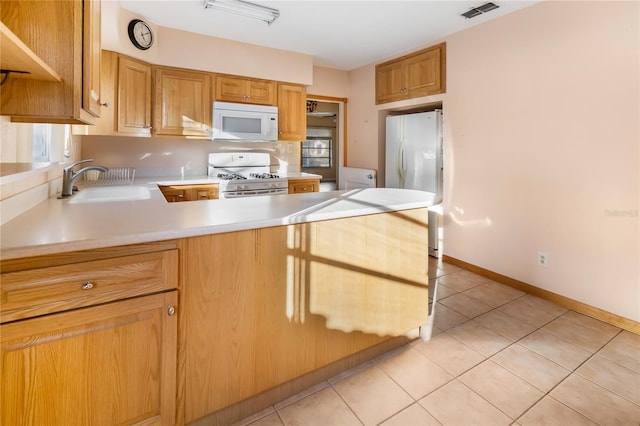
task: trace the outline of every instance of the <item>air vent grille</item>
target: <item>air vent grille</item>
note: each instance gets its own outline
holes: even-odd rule
[[[469,19],[484,13],[486,13],[492,10],[499,8],[499,5],[496,4],[491,2],[489,2],[480,6],[473,8],[466,12],[461,14],[461,16],[466,17],[464,18]]]

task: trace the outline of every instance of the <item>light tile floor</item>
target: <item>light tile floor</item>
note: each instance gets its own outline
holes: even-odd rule
[[[430,276],[436,276],[436,298],[433,336],[429,342],[416,341],[307,390],[242,421],[238,425],[266,426],[295,425],[459,425],[543,425],[560,426],[583,425],[640,425],[640,335],[636,335],[448,264],[430,258]]]

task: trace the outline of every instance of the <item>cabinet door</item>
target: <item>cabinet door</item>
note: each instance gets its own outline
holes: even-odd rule
[[[278,84],[278,106],[279,114],[278,118],[279,140],[288,141],[301,141],[305,139],[306,135],[306,90],[303,86],[287,84]]]
[[[434,48],[409,58],[406,60],[406,64],[408,73],[407,87],[408,93],[410,97],[425,96],[430,94],[439,93],[441,89],[441,52],[439,48]]]
[[[162,135],[210,137],[211,119],[210,76],[204,73],[163,68],[156,68],[155,73],[154,127],[154,133]]]
[[[216,79],[216,100],[228,102],[238,102],[242,103],[246,102],[245,83],[247,82],[243,79],[223,76],[218,76]]]
[[[224,76],[218,76],[216,80],[216,100],[228,102],[251,103],[255,104],[272,105],[276,104],[275,99],[276,91],[274,82],[269,81],[240,78]]]
[[[100,98],[103,104],[101,107],[101,113],[94,126],[86,126],[87,135],[113,135],[116,131],[117,122],[116,118],[117,100],[118,59],[118,54],[115,52],[103,50],[101,56]]]
[[[45,63],[61,77],[61,82],[42,81],[11,76],[0,90],[0,110],[3,115],[12,116],[12,121],[23,122],[66,123],[81,124],[94,122],[94,117],[85,111],[82,104],[82,76],[83,5],[82,0],[72,1],[2,1],[0,8],[0,21],[23,42]]]
[[[274,105],[276,104],[275,100],[276,94],[274,82],[248,80],[246,86],[246,103],[269,105]]]
[[[376,102],[377,104],[404,99],[406,96],[406,89],[407,69],[403,61],[398,61],[381,65],[376,68]]]
[[[142,422],[167,425],[175,423],[176,350],[177,346],[177,316],[171,308],[177,306],[177,291],[164,293],[20,321],[2,325],[1,342],[2,387],[5,391],[1,400],[4,424],[45,424],[54,425],[129,424]]]
[[[151,65],[122,56],[120,56],[118,70],[118,106],[117,110],[118,120],[117,132],[127,135],[132,135],[149,136],[151,128]]]
[[[83,4],[84,8],[84,22],[83,47],[83,108],[92,115],[99,118],[101,114],[101,91],[101,2],[98,0],[84,0]]]

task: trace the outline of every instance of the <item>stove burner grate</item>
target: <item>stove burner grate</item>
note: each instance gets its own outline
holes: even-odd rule
[[[265,173],[267,172],[263,173],[250,173],[250,175],[248,175],[252,178],[263,179],[275,179],[279,178],[279,175],[271,173]]]
[[[217,177],[224,180],[242,180],[247,179],[246,177],[239,174],[233,173],[218,173]]]

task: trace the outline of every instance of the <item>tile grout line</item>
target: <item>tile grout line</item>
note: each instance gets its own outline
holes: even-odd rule
[[[596,420],[555,398],[550,393],[557,388],[568,379],[575,374],[606,390],[607,390],[627,400],[626,398],[580,375],[577,371],[581,366],[585,364],[590,360],[607,345],[618,335],[623,331],[619,329],[619,332],[612,336],[608,341],[572,370],[570,370],[570,373],[551,388],[537,401],[532,405],[515,420],[516,422],[520,419],[543,399],[547,396],[591,421],[601,426]],[[568,342],[567,340],[563,339],[559,336],[554,336],[562,339]]]
[[[602,345],[574,368],[569,369],[553,360],[538,352],[525,346],[520,344],[521,341],[536,332],[541,331],[549,334],[563,341],[585,350],[591,351],[562,337],[541,329],[565,315],[569,312],[579,313],[569,309],[539,326],[532,331],[512,341],[509,337],[480,323],[476,322],[476,324],[512,342],[507,346],[488,356],[486,356],[449,333],[450,330],[468,323],[482,316],[491,312],[497,311],[511,318],[513,318],[529,326],[533,325],[498,309],[504,306],[530,294],[525,292],[520,296],[494,307],[488,311],[470,318],[458,311],[445,305],[443,305],[454,312],[467,318],[464,322],[446,330],[442,330],[434,336],[441,333],[445,333],[459,343],[468,348],[483,355],[484,359],[454,376],[427,355],[416,349],[417,352],[451,375],[451,379],[430,391],[425,395],[417,399],[412,396],[408,391],[373,360],[367,368],[373,366],[382,372],[410,397],[412,402],[397,411],[377,424],[383,423],[410,407],[416,403],[430,415],[440,422],[431,412],[419,403],[420,400],[430,395],[456,380],[482,399],[511,419],[509,415],[464,383],[458,379],[474,368],[487,361],[490,361],[537,389],[541,390],[517,374],[502,366],[492,359],[498,354],[503,352],[515,344],[519,344],[544,359],[569,371],[567,375],[547,391],[542,391],[543,395],[517,417],[513,419],[511,424],[514,424],[529,412],[547,396],[562,405],[595,423],[597,422],[581,412],[569,406],[553,397],[551,393],[569,378],[576,375],[613,394],[618,396],[635,405],[639,405],[634,402],[629,400],[622,395],[601,385],[578,373],[577,370],[591,360],[597,355],[618,336],[624,331],[620,329],[614,334]],[[336,389],[334,385],[347,378],[353,375],[349,375],[334,383],[327,381],[328,384],[359,422],[364,425],[364,422]],[[570,317],[565,319],[576,325],[601,335],[607,335],[571,319]],[[466,291],[486,284],[493,280],[488,280],[463,291],[456,291],[441,283],[441,285],[456,292],[450,296],[463,293]],[[636,372],[617,362],[601,355],[604,359],[626,369],[636,373]],[[284,421],[280,414],[279,410],[274,407],[274,411],[278,416],[281,423],[285,425]],[[435,295],[434,293],[433,304],[448,297],[437,299],[437,286]],[[454,271],[441,276],[452,275],[462,271]],[[490,306],[485,303],[468,295],[467,296],[488,306]],[[366,369],[366,368],[352,374],[357,375]],[[304,399],[316,393],[317,391],[300,399]],[[387,358],[390,359],[398,355],[400,351],[394,355]],[[440,277],[436,276],[436,280]]]

